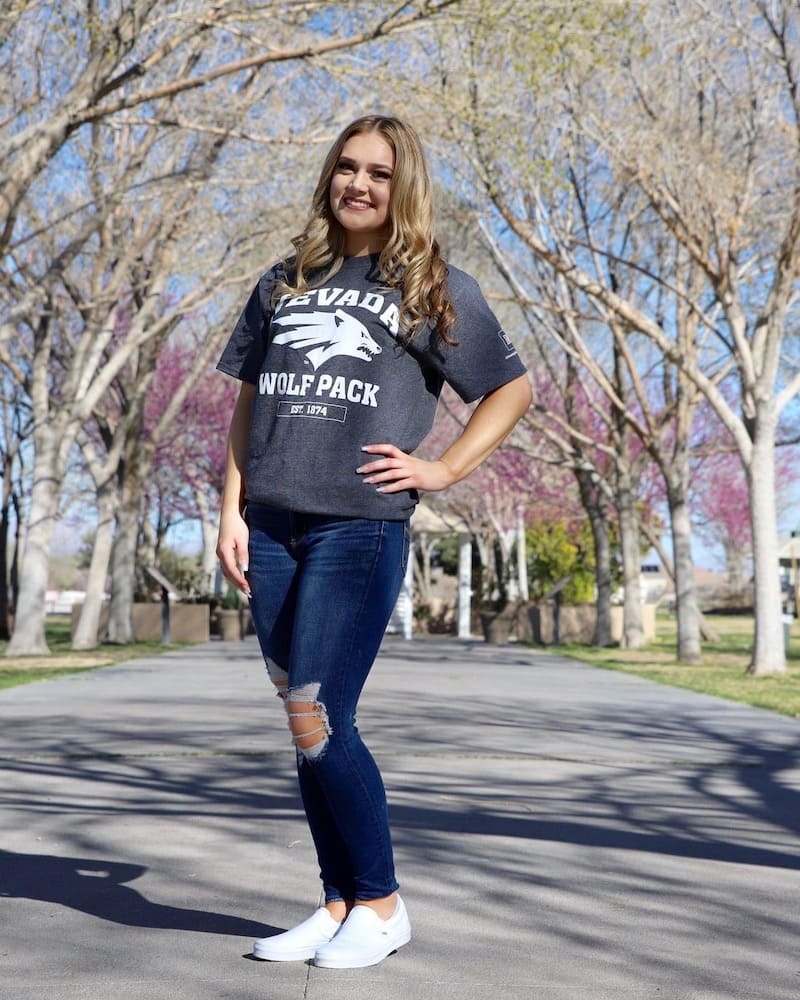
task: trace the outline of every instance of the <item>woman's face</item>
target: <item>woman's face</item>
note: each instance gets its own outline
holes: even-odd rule
[[[378,252],[383,248],[390,231],[389,207],[392,177],[395,164],[395,155],[391,146],[377,131],[351,136],[344,145],[330,182],[330,204],[334,216],[343,229],[345,238],[345,256],[355,256]]]

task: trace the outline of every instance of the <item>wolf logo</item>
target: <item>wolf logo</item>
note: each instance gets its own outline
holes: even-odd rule
[[[324,312],[296,313],[273,319],[273,326],[288,328],[273,338],[276,344],[285,344],[296,350],[305,351],[308,360],[316,370],[332,357],[344,355],[368,361],[381,352],[381,347],[373,339],[364,325],[338,308],[333,314]]]

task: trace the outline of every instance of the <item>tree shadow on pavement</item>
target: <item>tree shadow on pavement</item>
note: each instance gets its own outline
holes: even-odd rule
[[[145,866],[114,861],[50,855],[26,854],[0,850],[0,896],[56,903],[118,924],[147,928],[182,930],[214,934],[249,937],[261,937],[282,929],[254,921],[215,912],[188,909],[151,902],[127,884],[141,877],[148,870]]]
[[[622,787],[634,774],[625,775],[617,769],[612,791],[596,778],[574,782],[572,801],[565,799],[559,816],[544,792],[538,805],[520,808],[515,801],[530,798],[531,788],[515,790],[507,784],[500,799],[492,806],[474,783],[456,795],[462,800],[457,806],[427,805],[414,785],[393,781],[393,790],[400,801],[393,801],[390,808],[396,842],[412,851],[440,844],[441,835],[519,838],[534,841],[568,844],[582,847],[642,852],[658,855],[800,871],[800,854],[784,845],[747,843],[738,839],[733,814],[728,830],[681,827],[679,813],[667,811],[647,821],[622,815],[631,797]],[[638,805],[646,805],[645,797],[638,794]],[[412,807],[405,803],[413,796],[418,799]],[[442,852],[447,856],[453,844]],[[593,815],[589,802],[597,810]]]

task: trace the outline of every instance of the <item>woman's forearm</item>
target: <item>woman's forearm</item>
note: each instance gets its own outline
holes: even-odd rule
[[[526,375],[522,375],[487,394],[475,409],[462,433],[437,461],[427,461],[408,454],[391,444],[368,444],[361,449],[369,455],[384,457],[366,463],[355,471],[363,476],[363,483],[383,493],[394,493],[402,490],[415,489],[427,491],[441,491],[459,481],[473,471],[495,451],[530,405],[532,397],[531,389]]]
[[[462,433],[447,449],[439,459],[446,467],[452,479],[450,485],[464,478],[477,468],[497,449],[529,407],[532,399],[530,384],[526,375],[522,375],[486,395],[475,409]]]

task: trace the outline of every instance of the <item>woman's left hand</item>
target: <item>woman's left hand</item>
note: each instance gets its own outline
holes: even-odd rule
[[[451,485],[456,479],[443,460],[427,461],[408,454],[391,444],[374,444],[365,446],[361,449],[368,454],[384,456],[359,467],[356,472],[364,475],[363,482],[368,485],[374,485],[377,491],[383,493],[394,493],[411,489],[427,491],[440,491]]]

